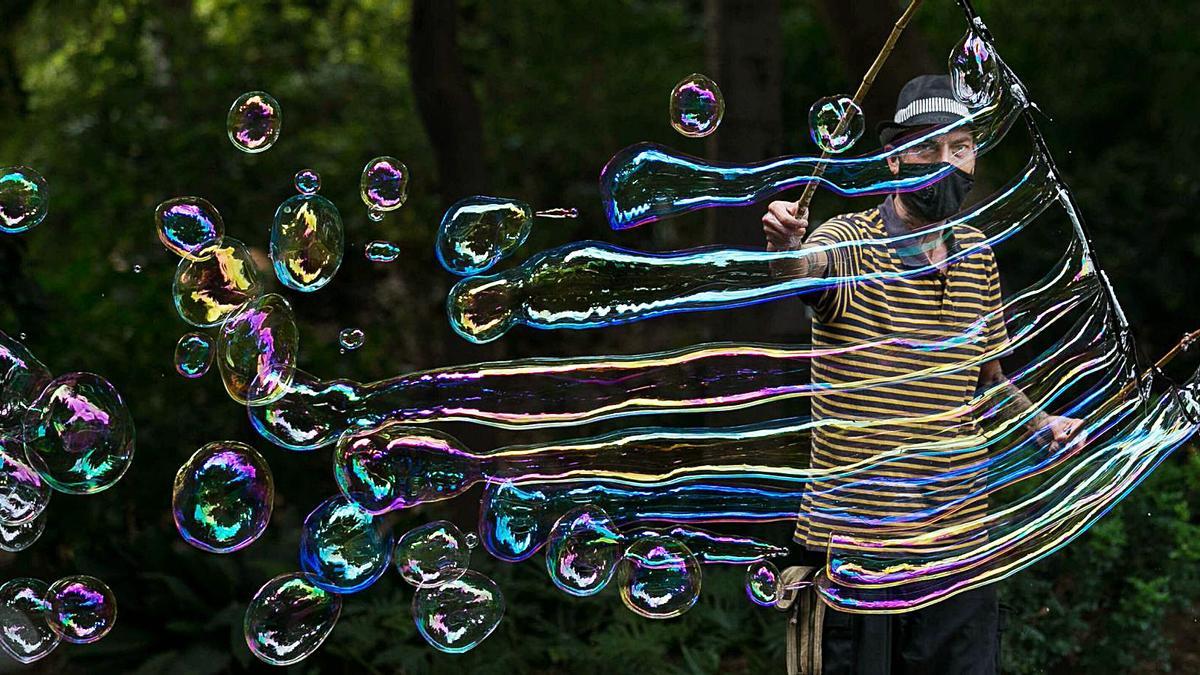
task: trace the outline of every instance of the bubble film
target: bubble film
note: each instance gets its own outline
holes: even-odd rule
[[[551,580],[560,590],[575,596],[589,596],[599,592],[607,586],[615,572],[623,551],[622,537],[609,516],[603,510],[588,506],[582,506],[567,512],[551,528],[545,553],[545,565]]]
[[[25,232],[41,223],[48,211],[48,190],[46,181],[36,170],[22,166],[0,167],[0,233],[13,234]]]
[[[407,167],[394,157],[380,156],[371,160],[365,165],[360,178],[360,196],[371,214],[380,214],[398,209],[403,205],[407,198],[407,189],[409,174]]]
[[[235,100],[228,113],[226,127],[228,138],[238,150],[251,154],[260,153],[270,148],[278,139],[282,125],[282,111],[278,101],[268,93],[261,91],[254,91],[243,94]]]
[[[484,196],[473,196],[458,201],[446,211],[439,227],[435,251],[443,267],[451,273],[462,275],[474,275],[489,269],[497,262],[509,256],[524,243],[530,233],[535,216],[553,218],[573,218],[578,216],[577,209],[550,209],[535,212],[531,206],[518,200]]]
[[[117,618],[117,604],[115,596],[105,583],[94,577],[83,575],[64,577],[51,584],[46,593],[47,617],[49,627],[65,641],[77,644],[92,643],[102,638],[112,630]]]
[[[261,295],[264,291],[264,286],[249,250],[243,243],[231,237],[225,237],[210,257],[199,261],[182,260],[177,267],[172,289],[173,300],[179,316],[186,322],[197,327],[211,327],[219,325],[242,304]]]
[[[774,564],[768,561],[751,564],[746,570],[745,587],[747,595],[751,601],[758,605],[767,607],[774,606],[780,598],[782,591],[782,585],[780,580],[779,571]]]
[[[270,253],[276,275],[280,282],[289,288],[304,292],[316,291],[328,284],[341,266],[344,250],[344,231],[340,212],[331,201],[317,194],[300,194],[287,199],[277,209],[271,231]]]
[[[187,260],[202,260],[210,257],[221,244],[225,229],[223,220],[216,208],[208,201],[200,197],[186,196],[167,200],[159,204],[155,212],[155,224],[159,240],[169,251]]]
[[[861,109],[852,98],[845,96],[830,96],[818,100],[811,107],[809,113],[809,127],[810,135],[815,144],[825,152],[833,154],[839,154],[850,149],[862,135],[865,129],[865,117]]]
[[[48,623],[47,584],[41,580],[30,578],[17,578],[5,582],[0,588],[0,645],[7,654],[19,662],[25,664],[32,663],[46,656],[58,646],[61,639]]]
[[[681,542],[669,537],[652,536],[640,538],[629,545],[618,565],[618,580],[622,602],[632,611],[647,618],[662,619],[678,616],[690,609],[698,599],[701,588],[701,569],[695,557]]]
[[[0,332],[0,436],[6,430],[10,430],[12,436],[18,436],[22,417],[28,405],[36,398],[51,379],[51,372],[20,342]]]
[[[337,593],[354,593],[369,587],[385,572],[390,562],[393,544],[391,533],[382,531],[382,523],[376,522],[374,517],[343,496],[339,495],[328,499],[311,512],[305,520],[301,534],[300,557],[301,567],[309,581],[326,590]]]
[[[723,117],[725,109],[725,101],[716,83],[705,75],[693,73],[676,84],[671,93],[669,107],[669,117],[671,125],[677,132],[685,136],[694,138],[707,136],[716,131]]]
[[[311,584],[298,572],[276,576],[261,587],[247,606],[243,626],[244,637],[249,650],[260,660],[270,665],[285,666],[299,662],[317,650],[333,629],[341,613],[342,603],[341,596],[324,590]]]
[[[344,328],[339,333],[339,343],[341,347],[346,350],[355,350],[362,346],[365,342],[365,334],[361,329],[355,328]]]
[[[33,545],[40,537],[46,528],[47,512],[44,510],[32,519],[18,524],[0,523],[0,550],[14,553],[22,551]]]
[[[391,242],[382,240],[375,240],[368,243],[364,248],[364,254],[367,260],[374,262],[385,263],[389,263],[394,261],[399,257],[400,251],[399,247]]]
[[[182,336],[176,346],[174,357],[175,370],[182,376],[190,379],[203,376],[208,370],[212,363],[214,356],[214,347],[212,339],[204,333],[189,333]]]
[[[449,653],[463,653],[475,647],[490,635],[499,624],[505,612],[505,602],[498,586],[491,579],[476,571],[468,570],[461,576],[438,586],[418,588],[413,597],[412,614],[419,632],[427,642],[438,650]]]
[[[51,488],[32,467],[26,463],[24,447],[18,438],[6,436],[0,433],[0,523],[8,525],[17,525],[31,521],[42,513],[50,500]]]
[[[297,191],[303,195],[311,195],[317,193],[320,189],[321,185],[320,176],[317,172],[310,169],[302,169],[295,174],[294,179],[294,185]]]
[[[50,486],[59,491],[71,494],[88,494],[108,489],[123,476],[133,458],[135,432],[132,418],[120,394],[106,379],[90,373],[69,373],[52,380],[33,403],[23,417],[23,436],[28,462]]]
[[[999,58],[989,44],[973,30],[968,30],[951,52],[948,58],[948,67],[951,78],[951,85],[955,98],[972,109],[977,109],[991,104],[999,95],[1003,85]]]
[[[393,559],[397,570],[405,581],[418,588],[438,586],[458,578],[468,569],[471,551],[467,541],[458,527],[446,520],[438,520],[409,530],[397,540],[393,555]]]
[[[299,340],[294,314],[289,303],[279,294],[267,294],[249,301],[243,305],[222,324],[217,342],[217,362],[227,393],[237,402],[250,405],[260,405],[268,403],[286,392],[294,376]]]
[[[215,553],[228,553],[242,549],[257,540],[269,523],[273,507],[274,483],[271,471],[265,459],[250,446],[234,441],[219,441],[204,445],[182,465],[176,474],[172,495],[173,517],[177,529],[186,542],[199,549]]]

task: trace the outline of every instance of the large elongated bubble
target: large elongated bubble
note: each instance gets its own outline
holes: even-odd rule
[[[468,570],[458,578],[436,586],[419,588],[413,596],[412,613],[419,632],[428,643],[441,651],[449,653],[463,653],[475,647],[490,635],[498,625],[505,612],[505,602],[498,586],[491,579],[476,571]]]
[[[32,467],[26,464],[24,446],[18,438],[0,435],[0,524],[17,525],[31,521],[42,513],[50,500],[51,488]]]
[[[309,581],[326,590],[337,593],[353,593],[369,587],[386,571],[390,561],[393,543],[391,533],[383,531],[383,524],[340,494],[328,499],[311,512],[305,520],[301,534],[300,555],[301,567]]]
[[[112,630],[117,618],[117,601],[110,588],[102,581],[92,576],[78,575],[63,578],[51,584],[46,593],[47,617],[50,628],[60,635],[63,640],[78,644],[92,643],[102,638]]]
[[[170,251],[188,260],[202,260],[211,256],[221,244],[225,229],[223,220],[216,208],[208,201],[200,197],[188,196],[166,200],[157,206],[155,213],[156,231],[161,242]]]
[[[270,251],[277,279],[287,287],[304,292],[316,291],[330,282],[340,267],[344,253],[344,230],[340,213],[332,202],[317,194],[298,194],[284,201],[277,209],[271,231]]]
[[[0,232],[11,234],[25,232],[41,223],[48,211],[48,190],[46,181],[36,170],[22,166],[0,168]]]
[[[61,639],[48,623],[47,584],[41,580],[21,577],[7,581],[0,588],[0,646],[11,657],[23,664],[32,663],[46,656],[59,645]]]
[[[261,587],[247,606],[244,618],[243,631],[247,646],[257,658],[270,665],[283,666],[297,663],[316,651],[332,631],[340,615],[342,604],[340,595],[322,589],[310,583],[299,572],[276,576]]]
[[[225,237],[209,258],[200,261],[181,260],[175,274],[172,291],[175,306],[180,317],[192,326],[207,327],[217,326],[240,306],[263,293],[264,286],[250,252],[243,243],[231,237]]]
[[[272,514],[274,491],[273,477],[266,460],[250,446],[234,441],[219,441],[204,445],[180,467],[175,478],[172,497],[174,521],[180,534],[189,544],[208,552],[225,553],[239,550],[254,542],[266,528]]]
[[[217,343],[217,362],[227,393],[238,403],[261,406],[283,395],[294,377],[299,338],[293,311],[287,300],[277,294],[267,294],[244,304],[222,324]]]

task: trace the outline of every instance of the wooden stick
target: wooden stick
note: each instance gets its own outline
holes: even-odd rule
[[[1144,373],[1141,379],[1143,380],[1152,375],[1153,371],[1161,369],[1167,363],[1180,353],[1187,350],[1198,340],[1200,340],[1200,330],[1196,330],[1183,336],[1177,344],[1157,361],[1151,369]],[[1117,398],[1123,398],[1134,387],[1137,380],[1134,380],[1127,383],[1118,393]]]

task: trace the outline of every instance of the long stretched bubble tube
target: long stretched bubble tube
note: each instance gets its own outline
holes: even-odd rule
[[[706,248],[670,253],[647,253],[591,241],[571,243],[537,254],[522,264],[498,274],[471,277],[458,282],[447,296],[447,315],[454,331],[477,344],[496,340],[517,324],[543,329],[586,329],[627,323],[673,313],[734,308],[852,283],[877,282],[916,277],[936,270],[933,262],[898,272],[879,272],[854,276],[782,278],[772,274],[771,263],[813,255],[815,251],[893,245],[919,235],[906,234],[899,237],[858,240],[793,251],[771,251],[719,248]],[[1014,181],[971,209],[921,234],[962,226],[973,227],[988,236],[982,241],[970,243],[946,258],[946,264],[962,260],[1021,231],[1057,199],[1057,184],[1041,154],[1034,156]]]

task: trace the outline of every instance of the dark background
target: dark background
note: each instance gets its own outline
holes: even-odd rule
[[[645,352],[713,339],[806,340],[806,318],[795,299],[737,311],[658,319],[605,331],[515,331],[494,344],[474,346],[451,334],[442,310],[452,278],[437,266],[431,244],[444,206],[473,193],[521,197],[538,207],[577,206],[578,221],[540,221],[522,254],[588,237],[656,251],[715,243],[761,246],[760,207],[695,214],[623,234],[605,228],[596,187],[598,170],[617,149],[648,139],[706,156],[738,161],[815,151],[807,133],[807,108],[821,95],[852,93],[902,6],[889,0],[722,1],[360,0],[245,2],[241,0],[11,0],[0,4],[0,163],[35,166],[50,183],[50,216],[30,234],[0,237],[0,329],[24,341],[56,374],[80,369],[104,374],[123,392],[138,425],[137,461],[115,488],[87,497],[55,495],[45,536],[28,551],[0,555],[0,577],[94,574],[112,585],[121,614],[112,635],[92,646],[64,646],[34,667],[0,660],[0,670],[47,672],[224,672],[258,667],[240,638],[244,604],[267,578],[295,569],[299,525],[307,511],[335,490],[327,452],[289,453],[258,440],[214,373],[194,382],[175,375],[171,359],[176,339],[190,329],[175,315],[169,291],[176,261],[154,238],[152,210],[162,199],[183,194],[203,195],[221,209],[229,234],[264,253],[271,216],[299,168],[314,168],[346,221],[347,256],[334,284],[311,296],[288,293],[301,321],[301,367],[324,376],[371,380],[423,368],[516,356]],[[1196,83],[1200,81],[1200,2],[978,1],[978,8],[996,36],[1000,51],[1050,118],[1042,128],[1082,206],[1102,265],[1113,280],[1145,353],[1159,355],[1200,322],[1197,312],[1200,184]],[[680,619],[652,623],[624,610],[612,589],[590,600],[572,599],[552,589],[538,561],[508,567],[477,553],[472,565],[497,579],[508,598],[508,615],[495,634],[466,656],[441,655],[417,637],[409,612],[410,590],[393,574],[348,601],[332,637],[296,672],[782,672],[785,618],[744,599],[740,569],[707,569],[700,603]],[[1006,672],[1196,672],[1200,663],[1200,456],[1185,446],[1095,527],[1062,551],[1000,584],[1009,616],[1004,651]],[[263,451],[277,476],[276,511],[264,537],[245,551],[220,557],[186,546],[170,522],[170,486],[177,466],[206,441],[244,439]],[[927,0],[864,104],[869,126],[890,115],[896,92],[909,76],[945,70],[945,56],[964,30],[963,18],[950,0]],[[718,133],[706,140],[684,139],[667,125],[667,96],[674,83],[695,70],[713,76],[725,93],[728,113]],[[284,107],[283,135],[264,155],[242,155],[225,138],[225,113],[237,95],[256,88],[271,92]],[[409,203],[380,223],[369,222],[356,190],[362,164],[381,153],[400,157],[412,171]],[[1024,137],[1005,143],[981,164],[979,196],[1002,184],[1029,154]],[[399,528],[443,516],[472,528],[474,511],[466,499],[401,515]],[[453,428],[471,447],[489,447],[544,436]],[[361,246],[376,238],[395,240],[404,253],[390,266],[366,262]],[[1042,252],[1014,241],[999,258],[1006,281]],[[870,203],[849,203],[821,193],[814,203],[814,221]],[[365,347],[340,355],[336,333],[349,325],[366,331]],[[1179,360],[1178,374],[1195,369],[1195,358]],[[856,150],[875,147],[870,131]]]

